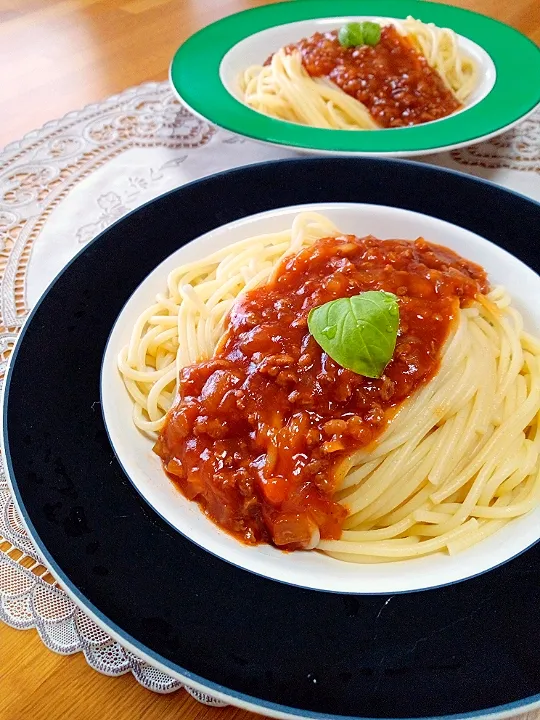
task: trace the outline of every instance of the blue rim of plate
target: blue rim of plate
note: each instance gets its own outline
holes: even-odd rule
[[[99,235],[73,258],[62,270],[39,300],[25,324],[11,358],[4,387],[2,419],[2,448],[5,454],[8,478],[25,526],[55,575],[60,580],[70,596],[102,626],[121,642],[155,665],[204,691],[212,692],[225,699],[234,701],[239,705],[255,711],[263,709],[277,717],[308,717],[320,720],[327,718],[338,720],[350,720],[354,715],[335,714],[295,708],[258,698],[243,692],[238,692],[177,665],[142,643],[112,620],[93,603],[55,559],[28,512],[27,505],[29,494],[24,501],[20,484],[15,476],[11,451],[16,432],[9,439],[8,418],[8,402],[13,378],[17,368],[16,361],[21,352],[21,347],[43,305],[50,301],[51,296],[56,294],[56,285],[88,252],[94,250],[112,230],[118,232],[127,221],[141,220],[147,211],[158,204],[186,191],[203,191],[205,197],[209,197],[207,190],[208,183],[219,183],[228,176],[234,181],[243,173],[249,175],[270,171],[274,168],[299,167],[304,174],[310,165],[314,169],[315,163],[330,162],[317,160],[295,160],[263,163],[246,168],[223,172],[194,182],[165,194],[136,209],[115,223]],[[505,198],[517,203],[522,210],[527,206],[536,208],[535,213],[540,212],[540,205],[517,193],[506,191],[489,182],[470,177],[461,173],[408,162],[377,164],[372,161],[363,161],[370,163],[371,169],[388,169],[397,175],[418,172],[427,176],[438,175],[448,186],[453,182],[459,185],[466,179],[471,190],[484,189],[486,195],[492,195],[492,203]],[[415,716],[430,720],[502,717],[518,710],[530,710],[540,705],[540,694],[535,694],[522,699],[475,711],[443,715]],[[335,160],[331,163],[352,161]],[[60,302],[62,298],[56,297],[55,302]],[[477,208],[477,214],[485,212]],[[403,714],[398,720],[405,720]],[[363,719],[371,717],[364,714]],[[527,248],[530,257],[531,248]],[[325,593],[314,593],[321,596]]]
[[[534,110],[540,101],[540,85],[527,78],[540,77],[540,49],[530,40],[514,29],[498,21],[471,11],[421,0],[294,0],[247,10],[224,18],[204,28],[190,37],[176,52],[170,68],[170,79],[176,92],[187,107],[210,122],[235,133],[257,140],[288,147],[323,152],[378,154],[415,154],[439,151],[488,138],[510,127]],[[496,79],[493,88],[484,99],[470,108],[435,123],[404,128],[356,132],[308,127],[268,117],[247,107],[232,96],[222,83],[219,71],[221,62],[226,53],[239,42],[252,35],[272,27],[309,19],[357,15],[402,18],[411,15],[425,22],[432,22],[441,27],[448,27],[482,47],[491,56],[496,68]]]

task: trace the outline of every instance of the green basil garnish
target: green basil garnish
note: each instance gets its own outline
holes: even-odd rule
[[[342,47],[350,47],[364,44],[363,32],[361,23],[353,22],[345,25],[340,28],[338,34],[338,39]]]
[[[381,27],[376,23],[368,21],[362,22],[354,22],[348,23],[340,28],[338,32],[338,39],[342,47],[351,47],[365,45],[375,46],[380,40],[381,36]]]
[[[363,39],[364,43],[368,45],[373,46],[377,45],[381,38],[381,26],[375,22],[366,21],[362,23]]]
[[[399,324],[399,314],[398,299],[394,294],[383,291],[367,291],[356,296],[333,300],[310,311],[308,318],[309,331],[317,342],[328,355],[341,366],[361,375],[372,378],[379,378],[392,357],[394,352]]]

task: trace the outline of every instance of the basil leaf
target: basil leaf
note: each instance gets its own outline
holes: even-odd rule
[[[338,32],[338,40],[343,48],[367,45],[375,46],[380,40],[381,36],[381,28],[379,24],[369,21],[355,22],[348,23],[340,28]]]
[[[365,21],[361,24],[362,26],[363,40],[366,45],[374,46],[377,45],[381,38],[381,27],[379,24],[369,21]]]
[[[350,47],[362,45],[364,42],[362,27],[361,23],[353,22],[345,25],[340,28],[338,34],[338,40],[342,47]]]
[[[379,378],[393,355],[399,326],[399,314],[398,299],[394,294],[383,291],[367,291],[356,296],[333,300],[310,311],[308,318],[308,327],[315,340],[328,355],[341,366],[361,375],[372,378]]]

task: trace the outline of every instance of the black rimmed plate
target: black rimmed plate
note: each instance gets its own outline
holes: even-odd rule
[[[267,163],[217,175],[174,191],[128,215],[93,241],[56,279],[25,326],[6,380],[4,415],[4,449],[13,491],[28,529],[51,568],[67,591],[113,635],[144,657],[191,684],[257,711],[281,716],[391,718],[490,715],[528,710],[540,704],[540,546],[533,548],[507,564],[470,581],[421,593],[390,596],[352,596],[305,590],[261,578],[217,559],[178,534],[148,508],[120,469],[106,436],[99,406],[101,360],[109,333],[126,300],[155,266],[184,243],[216,227],[245,216],[278,207],[312,202],[365,202],[403,207],[448,220],[503,246],[538,272],[540,268],[533,229],[540,225],[540,206],[519,196],[462,175],[412,163],[346,159],[315,159]]]

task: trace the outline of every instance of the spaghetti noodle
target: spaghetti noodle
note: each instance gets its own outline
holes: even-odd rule
[[[411,392],[400,392],[401,373],[386,371],[397,395],[385,403],[381,384],[357,386],[382,390],[376,404],[388,420],[370,425],[377,443],[349,439],[351,451],[339,452],[326,481],[331,495],[327,506],[317,505],[318,517],[332,517],[334,525],[315,523],[310,536],[296,547],[315,547],[338,559],[356,562],[381,562],[416,557],[444,550],[453,554],[473,544],[540,504],[540,477],[539,473],[540,343],[524,331],[522,319],[500,287],[486,293],[479,273],[459,257],[441,248],[441,261],[430,274],[453,262],[447,281],[452,284],[460,271],[466,294],[481,289],[457,311],[439,361],[414,349],[417,364],[426,368]],[[178,268],[169,275],[167,289],[136,321],[129,346],[120,353],[119,368],[134,403],[134,422],[144,433],[161,433],[157,448],[169,473],[182,475],[180,454],[170,455],[171,432],[178,433],[178,426],[169,419],[185,411],[185,403],[177,394],[177,378],[182,370],[183,384],[193,383],[188,395],[197,398],[198,367],[208,379],[200,397],[202,403],[224,378],[209,363],[226,361],[226,340],[233,338],[228,323],[249,310],[239,302],[257,288],[275,287],[277,278],[305,257],[312,268],[313,258],[330,251],[345,266],[343,258],[367,244],[372,257],[379,249],[378,243],[398,243],[389,249],[402,268],[413,244],[402,241],[356,241],[344,239],[327,219],[314,213],[301,213],[288,231],[251,238],[219,251],[204,260]],[[276,469],[276,438],[305,436],[308,430],[297,412],[282,418],[272,433],[259,427],[262,460]],[[208,453],[223,440],[220,426],[205,425]],[[198,500],[197,481],[182,477],[178,483],[187,496]],[[330,444],[344,440],[345,420],[333,421]],[[272,481],[272,487],[256,492],[271,493],[273,508],[284,507],[285,500],[274,493],[283,491]],[[428,287],[412,277],[408,291],[424,297]],[[416,245],[423,260],[430,262],[433,245]],[[281,386],[272,375],[269,387],[274,387],[276,409]],[[334,390],[345,376],[338,371],[332,377]],[[302,389],[294,381],[286,392]],[[409,316],[402,316],[402,334]],[[184,443],[182,432],[173,442]],[[414,327],[407,332],[415,337]]]
[[[326,129],[372,129],[413,125],[444,117],[457,110],[468,98],[476,85],[477,71],[474,61],[460,49],[456,34],[452,30],[424,23],[409,17],[403,21],[394,21],[383,28],[380,42],[376,47],[342,48],[335,33],[316,34],[293,45],[279,49],[265,65],[254,65],[246,69],[239,82],[244,102],[250,107],[264,114],[288,121]]]

